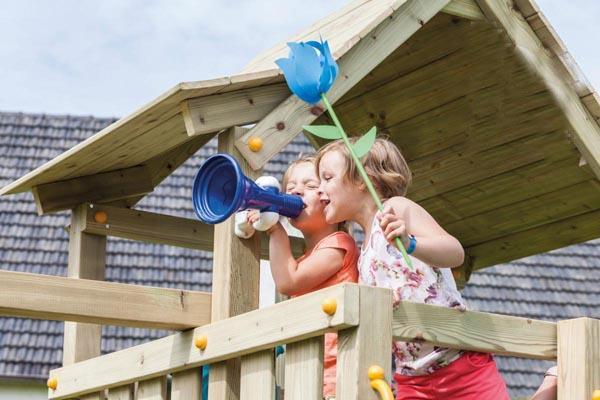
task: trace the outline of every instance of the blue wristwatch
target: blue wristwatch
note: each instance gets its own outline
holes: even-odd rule
[[[409,245],[407,249],[407,254],[412,254],[414,251],[416,247],[417,243],[416,237],[413,235],[409,235]]]

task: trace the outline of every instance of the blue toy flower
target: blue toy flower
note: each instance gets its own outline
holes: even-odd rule
[[[275,61],[283,72],[287,83],[291,91],[305,102],[315,104],[321,100],[321,94],[326,93],[331,87],[337,76],[339,68],[332,56],[327,41],[323,42],[321,39],[321,42],[314,41],[304,42],[293,42],[287,43],[291,50],[288,58],[282,58]]]

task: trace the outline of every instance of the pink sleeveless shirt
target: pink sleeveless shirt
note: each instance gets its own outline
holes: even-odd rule
[[[379,224],[378,213],[373,220],[370,237],[365,239],[358,263],[361,283],[368,285],[388,288],[392,289],[394,308],[402,301],[407,301],[465,309],[465,304],[457,289],[450,268],[434,268],[409,255],[413,264],[412,269],[406,264],[400,251],[386,240]],[[395,372],[402,375],[425,375],[443,367],[455,360],[462,354],[460,350],[456,350],[434,346],[427,343],[404,342],[394,341],[392,347],[396,368]]]

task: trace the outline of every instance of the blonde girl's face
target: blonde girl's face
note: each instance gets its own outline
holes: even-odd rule
[[[327,225],[323,212],[323,205],[320,200],[318,190],[320,183],[314,164],[310,162],[303,162],[293,166],[286,184],[285,190],[287,194],[297,195],[301,196],[305,206],[301,214],[295,219],[289,219],[292,225],[301,231],[318,229]]]
[[[357,213],[361,206],[361,200],[363,193],[359,187],[345,178],[345,171],[346,165],[344,157],[340,152],[333,150],[326,153],[321,157],[319,167],[320,179],[321,183],[319,188],[320,196],[320,200],[324,207],[323,211],[327,223],[331,224],[354,220]]]

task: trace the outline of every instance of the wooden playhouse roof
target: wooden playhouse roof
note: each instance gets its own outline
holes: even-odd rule
[[[360,134],[375,124],[399,146],[408,159],[414,173],[414,184],[408,195],[426,207],[446,229],[458,237],[467,250],[469,267],[476,269],[600,236],[600,127],[600,105],[596,95],[537,6],[529,0],[506,1],[502,0],[429,0],[358,0],[320,21],[290,40],[314,39],[321,35],[329,41],[341,68],[341,75],[329,94],[346,129]],[[0,190],[1,195],[33,190],[41,212],[60,210],[82,201],[134,203],[150,191],[217,132],[228,127],[259,122],[236,145],[254,168],[259,168],[298,133],[302,124],[328,121],[320,108],[310,108],[291,95],[273,61],[287,53],[284,41],[255,58],[239,75],[215,80],[181,83],[150,103]],[[244,144],[251,135],[262,137],[266,146],[258,153],[251,153]]]

